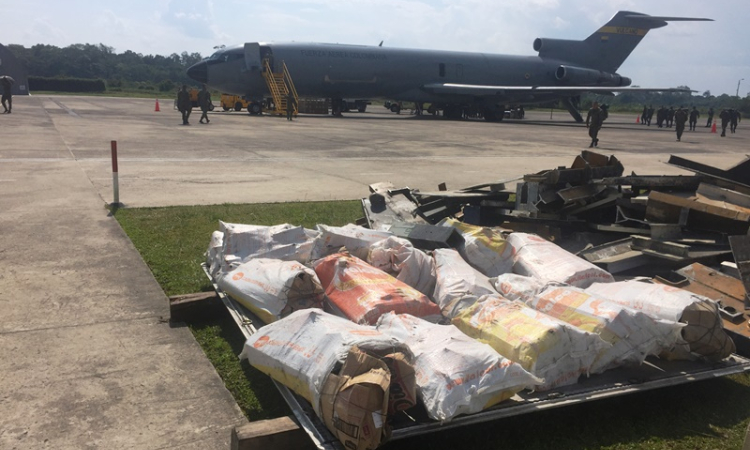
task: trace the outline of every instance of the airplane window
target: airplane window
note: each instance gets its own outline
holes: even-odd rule
[[[439,66],[439,76],[441,77],[445,77],[445,65],[444,63],[440,63]]]

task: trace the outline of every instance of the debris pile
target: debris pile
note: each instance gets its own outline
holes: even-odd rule
[[[623,165],[615,158],[584,151],[570,166],[524,176],[512,192],[500,182],[453,191],[422,192],[381,183],[371,186],[372,195],[362,201],[366,224],[338,227],[319,225],[313,230],[286,224],[271,227],[222,223],[208,246],[206,266],[216,285],[267,323],[246,342],[242,357],[310,402],[316,414],[347,449],[374,448],[387,439],[396,417],[445,422],[463,414],[476,414],[529,392],[550,392],[648,361],[692,361],[704,369],[730,363],[733,351],[748,352],[747,339],[733,340],[736,335],[749,336],[745,304],[750,273],[750,175],[750,159],[725,172],[673,157],[669,162],[696,172],[691,176],[623,176]],[[722,263],[727,274],[705,265]]]

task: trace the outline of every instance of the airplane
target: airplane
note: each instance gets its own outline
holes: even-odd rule
[[[243,96],[252,101],[248,109],[254,115],[262,112],[262,100],[269,95],[269,88],[262,73],[268,69],[277,74],[285,64],[300,97],[329,98],[335,101],[345,98],[383,98],[406,102],[429,103],[441,110],[446,118],[461,118],[465,109],[472,108],[481,112],[487,121],[502,121],[507,105],[531,105],[560,100],[577,122],[584,121],[578,109],[581,94],[589,92],[612,95],[616,92],[690,92],[683,89],[629,87],[632,80],[616,72],[649,30],[666,26],[669,21],[711,21],[713,19],[654,16],[621,10],[608,22],[584,40],[537,38],[532,45],[538,56],[523,56],[447,51],[408,49],[353,45],[308,43],[249,43],[231,48],[223,48],[188,69],[186,74],[192,79],[221,91]]]

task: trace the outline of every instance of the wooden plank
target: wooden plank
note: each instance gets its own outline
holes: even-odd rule
[[[729,203],[746,208],[750,208],[750,195],[743,194],[733,190],[723,188],[710,184],[704,183],[700,183],[696,193],[714,201],[728,202]]]
[[[313,450],[317,448],[305,433],[291,417],[279,417],[281,418],[251,422],[233,429],[231,435],[230,450]]]
[[[216,292],[213,291],[209,292],[202,292],[183,295],[169,296],[170,318],[170,322],[188,322],[203,318],[207,315],[222,313],[223,305]]]

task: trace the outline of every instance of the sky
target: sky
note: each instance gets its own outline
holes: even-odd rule
[[[232,46],[250,42],[314,42],[371,45],[394,47],[524,55],[536,55],[531,45],[536,37],[583,40],[604,24],[620,9],[652,15],[712,18],[715,22],[674,22],[663,28],[651,30],[617,72],[633,79],[633,85],[648,87],[688,86],[701,94],[708,90],[714,95],[735,94],[745,97],[750,91],[750,5],[747,0],[349,0],[65,0],[0,0],[3,22],[0,43],[25,45],[46,44],[62,47],[74,44],[105,44],[119,53],[129,50],[142,54],[167,55],[185,51],[208,56],[220,45]]]

